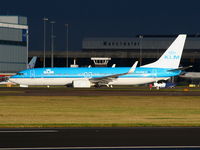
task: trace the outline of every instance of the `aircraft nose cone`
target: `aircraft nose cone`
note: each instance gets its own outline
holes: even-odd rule
[[[14,78],[10,78],[8,81],[15,83],[16,83]]]

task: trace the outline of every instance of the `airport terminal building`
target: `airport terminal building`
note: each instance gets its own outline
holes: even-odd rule
[[[0,59],[0,75],[4,74],[15,73],[21,70],[26,69],[27,65],[28,51],[28,32],[27,17],[17,16],[0,16],[0,54],[1,52]]]

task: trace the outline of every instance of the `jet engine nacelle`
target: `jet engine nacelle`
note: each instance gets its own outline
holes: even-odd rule
[[[74,88],[90,88],[91,86],[91,82],[88,80],[74,80],[72,85],[73,85]]]

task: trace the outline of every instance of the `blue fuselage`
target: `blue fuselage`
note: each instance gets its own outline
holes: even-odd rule
[[[14,83],[20,84],[20,86],[37,85],[74,85],[90,87],[94,85],[129,85],[144,84],[154,82],[156,82],[160,80],[166,80],[170,77],[179,75],[182,71],[170,71],[170,69],[152,68],[143,68],[141,67],[135,68],[134,72],[130,72],[130,67],[121,67],[111,68],[105,67],[99,68],[101,67],[95,68],[96,67],[92,68],[38,68],[25,70],[18,73],[10,78],[9,80]]]
[[[32,69],[24,70],[20,72],[16,75],[12,76],[11,79],[14,78],[97,78],[116,74],[125,73],[129,71],[130,67],[121,67],[111,68],[107,67],[89,68],[61,68],[57,67],[59,68],[36,68]],[[172,69],[166,68],[168,69],[160,68],[147,68],[137,67],[134,72],[126,75],[120,76],[117,78],[165,78],[179,75],[182,72],[178,70],[176,71],[168,71]]]

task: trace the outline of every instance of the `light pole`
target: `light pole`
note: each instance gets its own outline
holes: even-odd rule
[[[28,63],[29,49],[29,32],[27,28],[26,30],[26,34],[27,48],[27,60],[26,65],[28,68]]]
[[[48,21],[48,18],[43,17],[45,18],[43,18],[44,24],[44,56],[43,60],[44,58],[43,63],[43,65],[44,69],[46,65],[45,59],[47,58],[45,58],[46,54],[46,21]]]
[[[65,24],[66,30],[66,67],[68,67],[68,29],[69,25],[67,24]]]
[[[139,43],[140,53],[140,59],[139,57],[140,61],[140,66],[142,66],[142,42],[143,36],[141,35],[139,35],[139,39],[140,39]]]
[[[52,21],[50,22],[51,24],[51,66],[53,69],[54,65],[54,39],[53,26],[55,22],[56,21]]]

